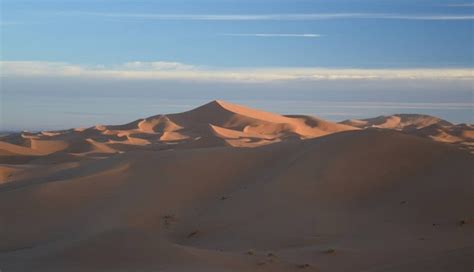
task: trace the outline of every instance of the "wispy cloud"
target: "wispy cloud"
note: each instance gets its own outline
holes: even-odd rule
[[[353,80],[474,80],[474,75],[471,69],[380,69],[352,69],[320,68],[213,68],[196,66],[175,62],[131,62],[119,65],[109,66],[98,65],[92,66],[85,66],[59,62],[15,61],[2,61],[0,65],[1,76],[6,77],[12,76],[31,77],[76,77],[122,79],[153,79],[176,80],[207,81],[238,82],[260,82],[283,81]]]
[[[442,6],[453,7],[474,7],[474,3],[456,3],[454,4],[448,4]]]
[[[0,21],[0,27],[10,26],[15,25],[19,25],[24,24],[23,22],[13,21]]]
[[[365,102],[360,102],[353,101],[349,102],[320,102],[314,106],[322,109],[326,108],[337,109],[405,109],[423,109],[428,110],[432,109],[443,110],[461,110],[459,109],[467,110],[471,109],[474,105],[472,102],[422,102],[424,103],[416,102],[385,102],[381,101]]]
[[[461,15],[457,14],[409,14],[375,13],[305,13],[301,14],[297,13],[293,14],[168,14],[146,13],[110,13],[88,12],[62,12],[61,15],[83,15],[103,17],[144,19],[153,20],[162,20],[217,21],[281,21],[286,20],[290,21],[319,20],[350,19],[374,19],[397,20],[474,20],[474,15],[470,14]]]
[[[282,37],[309,38],[318,38],[323,36],[319,34],[306,33],[304,34],[299,34],[281,33],[225,33],[219,35],[226,36],[247,37]]]

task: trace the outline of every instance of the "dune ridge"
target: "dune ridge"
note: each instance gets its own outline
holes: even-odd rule
[[[159,115],[137,120],[123,125],[98,125],[84,129],[74,129],[59,131],[45,131],[38,133],[24,133],[0,138],[0,152],[22,155],[27,154],[38,154],[45,155],[60,151],[68,153],[105,153],[125,151],[143,146],[154,149],[176,148],[178,143],[182,147],[196,147],[213,145],[217,146],[226,145],[244,147],[251,147],[278,142],[288,138],[303,139],[312,138],[336,132],[357,129],[353,127],[329,122],[306,116],[285,116],[256,110],[222,101],[217,100],[184,113]]]
[[[159,115],[137,120],[123,125],[98,125],[83,129],[73,129],[58,131],[44,131],[37,133],[28,132],[12,134],[0,137],[0,155],[46,155],[59,152],[82,154],[118,153],[139,148],[162,149],[191,148],[217,146],[254,147],[288,140],[309,139],[343,131],[374,128],[398,130],[410,134],[428,138],[438,141],[457,144],[468,149],[472,149],[474,138],[474,127],[469,124],[454,124],[432,116],[412,114],[401,114],[358,120],[348,120],[337,123],[327,121],[312,116],[296,115],[281,115],[257,110],[218,100],[209,103],[189,111],[175,114]]]

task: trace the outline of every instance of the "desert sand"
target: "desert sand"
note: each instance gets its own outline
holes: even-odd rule
[[[310,116],[273,114],[222,101],[214,101],[187,112],[154,116],[122,125],[105,125],[60,131],[24,132],[0,136],[0,271],[307,271],[471,271],[474,267],[474,208],[473,155],[474,127],[470,124],[454,124],[435,117],[420,115],[395,115],[334,123]]]

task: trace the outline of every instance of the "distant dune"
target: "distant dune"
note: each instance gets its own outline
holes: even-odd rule
[[[0,138],[0,270],[5,271],[268,271],[470,271],[474,268],[474,194],[472,145],[474,128],[471,124],[453,124],[432,116],[403,114],[334,123],[310,116],[296,115],[282,116],[221,101],[214,101],[187,112],[154,116],[122,125],[98,125],[90,128],[10,134]]]
[[[454,125],[449,122],[433,116],[417,114],[397,114],[389,116],[381,116],[373,118],[358,120],[347,120],[340,123],[361,128],[367,128],[371,127],[392,129],[401,130],[410,130],[417,129],[425,127],[436,124],[442,126],[449,126]]]
[[[453,124],[447,121],[433,116],[417,114],[395,114],[397,115],[385,116],[381,116],[373,118],[357,120],[359,119],[346,120],[339,123],[342,124],[363,129],[372,128],[392,129],[402,131],[414,135],[425,137],[437,141],[456,144],[468,149],[474,149],[474,126],[471,124]]]

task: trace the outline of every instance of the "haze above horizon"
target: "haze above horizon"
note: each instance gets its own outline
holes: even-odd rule
[[[89,126],[96,124],[117,124],[160,113],[181,112],[215,99],[221,99],[277,113],[311,114],[330,120],[361,118],[398,113],[417,113],[434,115],[455,122],[473,123],[474,63],[474,1],[415,1],[337,0],[333,1],[285,0],[228,0],[167,0],[109,1],[75,0],[59,1],[3,0],[1,4],[0,97],[0,130],[19,130],[58,129]]]

